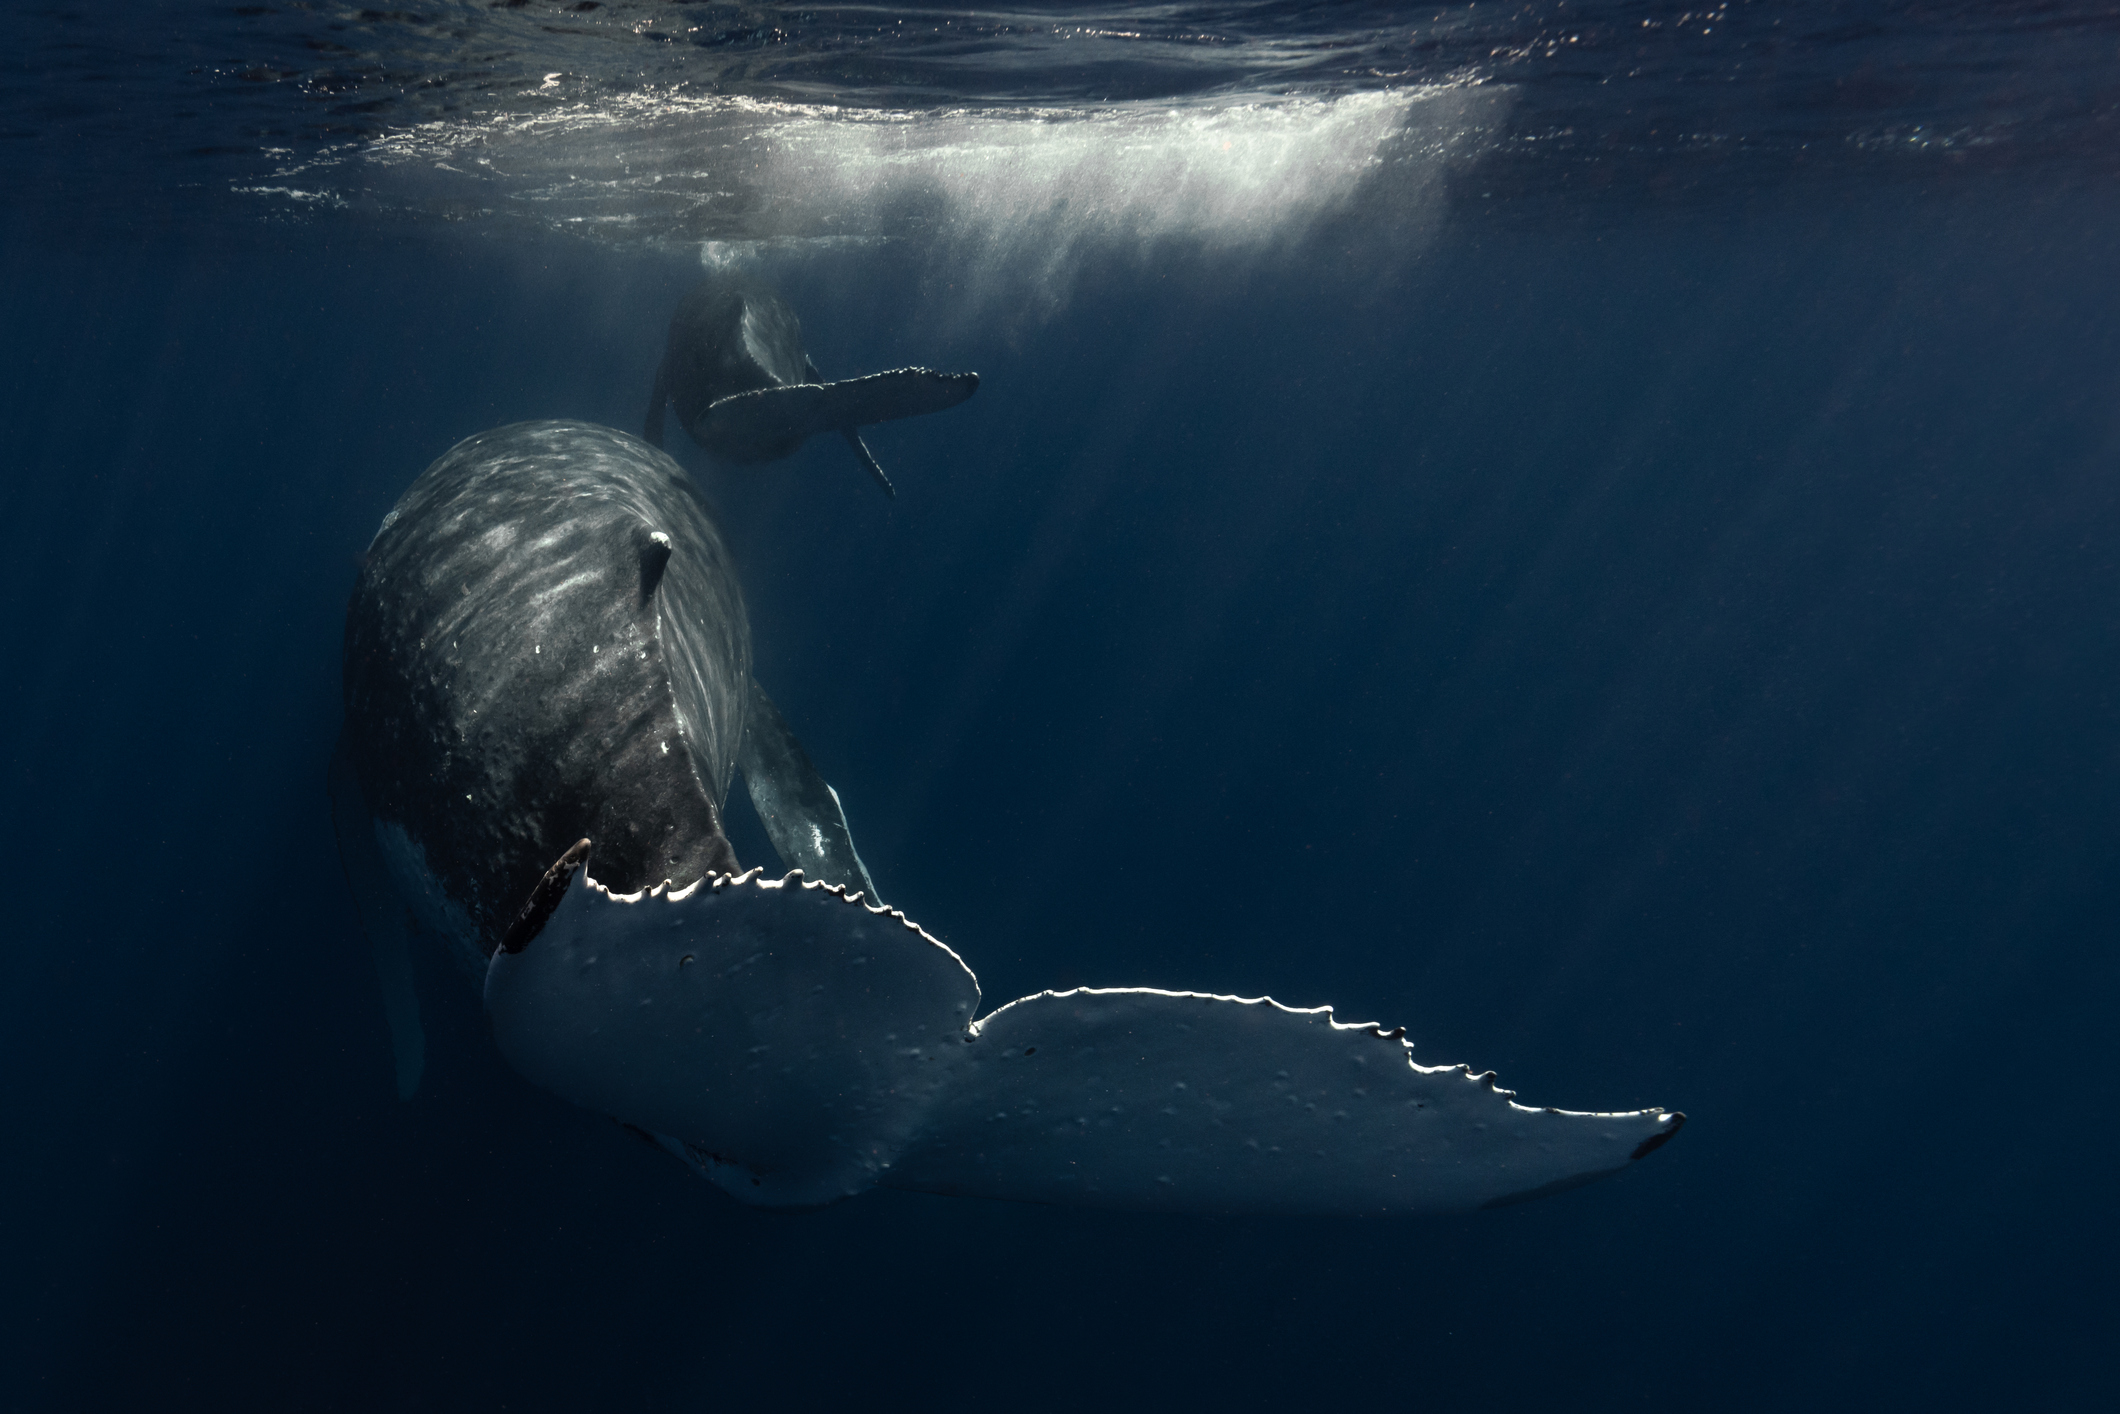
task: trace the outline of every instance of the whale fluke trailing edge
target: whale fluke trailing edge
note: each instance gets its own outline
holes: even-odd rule
[[[839,433],[885,494],[895,498],[896,489],[860,435],[860,427],[943,411],[967,400],[978,389],[978,375],[910,367],[834,382],[825,380],[804,351],[799,320],[775,291],[753,280],[726,274],[704,279],[683,297],[671,320],[643,425],[643,438],[656,447],[663,446],[665,407],[674,404],[681,424],[699,445],[721,460],[744,466],[787,457],[812,435]]]
[[[1413,1213],[1459,1211],[1546,1195],[1616,1171],[1658,1146],[1685,1122],[1677,1112],[1582,1113],[1523,1106],[1488,1073],[1415,1064],[1403,1033],[1261,999],[1129,987],[1039,992],[977,1018],[980,988],[959,955],[904,917],[839,886],[749,873],[619,895],[592,880],[593,850],[547,923],[522,951],[495,953],[483,989],[497,1044],[516,1070],[561,1096],[645,1130],[717,1184],[747,1203],[816,1206],[878,1186],[954,1195],[1161,1211]]]
[[[680,466],[635,438],[587,423],[543,422],[496,429],[453,447],[407,489],[365,555],[345,626],[345,728],[330,771],[335,824],[359,915],[373,943],[404,1096],[418,1087],[423,1047],[408,950],[415,934],[439,938],[478,981],[500,1051],[528,1079],[632,1127],[745,1203],[809,1207],[880,1186],[959,1195],[1171,1211],[1408,1213],[1454,1211],[1533,1199],[1612,1173],[1653,1151],[1685,1123],[1676,1110],[1573,1111],[1525,1106],[1470,1067],[1416,1065],[1404,1033],[1270,1000],[1131,987],[1040,992],[981,1015],[978,981],[959,955],[879,900],[836,792],[752,674],[749,624],[732,559]],[[741,867],[722,827],[722,807],[740,773],[786,875]]]

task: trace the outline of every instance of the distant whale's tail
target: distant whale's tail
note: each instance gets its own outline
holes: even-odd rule
[[[851,427],[842,430],[843,437],[860,462],[878,483],[888,497],[895,499],[895,488],[857,431]]]
[[[858,427],[943,411],[967,400],[979,386],[977,373],[945,373],[914,367],[840,381],[781,385],[737,394],[712,402],[691,430],[697,440],[733,462],[747,463],[776,459],[808,437],[827,432],[840,432],[887,494],[894,494],[891,484],[858,436]],[[659,398],[650,416],[651,438],[656,420]]]

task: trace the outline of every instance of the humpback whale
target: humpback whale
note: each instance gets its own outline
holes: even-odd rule
[[[1523,1105],[1487,1071],[1417,1064],[1404,1032],[1266,999],[1143,988],[1047,990],[983,1013],[977,978],[959,955],[878,897],[834,792],[753,675],[749,626],[734,561],[683,470],[664,453],[622,432],[581,422],[531,422],[469,437],[428,467],[385,518],[364,559],[345,623],[343,729],[330,787],[345,869],[381,967],[403,1093],[417,1083],[419,1026],[405,950],[416,935],[442,939],[476,981],[502,1055],[532,1083],[624,1122],[742,1202],[809,1207],[877,1188],[1163,1211],[1412,1213],[1464,1210],[1535,1198],[1618,1171],[1666,1142],[1685,1120],[1675,1110],[1573,1111]],[[721,823],[727,793],[740,773],[785,872],[778,878],[738,860]]]
[[[699,445],[722,460],[744,465],[786,458],[811,435],[837,431],[888,497],[896,490],[858,433],[861,426],[941,411],[967,400],[978,387],[976,373],[945,373],[914,367],[826,383],[804,350],[799,319],[775,291],[749,277],[727,272],[705,278],[683,296],[668,326],[665,349],[654,378],[642,436],[653,445],[663,446],[665,406],[674,404],[680,423]]]

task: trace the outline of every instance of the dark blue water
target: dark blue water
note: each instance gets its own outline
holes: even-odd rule
[[[7,430],[0,798],[13,862],[0,1009],[7,1145],[0,1403],[9,1408],[1317,1407],[1372,1402],[1445,1409],[2108,1408],[2120,833],[2120,201],[2109,181],[2113,28],[2094,8],[1731,7],[1688,69],[1690,11],[1604,7],[1581,81],[1495,35],[1559,32],[1565,13],[1277,9],[1038,14],[1162,39],[1102,45],[1094,76],[974,15],[886,45],[879,11],[533,5],[380,18],[316,6],[44,12],[10,97],[0,422]],[[878,1192],[807,1215],[741,1208],[617,1126],[533,1089],[497,1057],[472,992],[426,958],[427,1083],[400,1103],[371,961],[346,899],[322,784],[338,721],[340,627],[358,553],[407,482],[460,436],[531,416],[636,426],[670,306],[702,269],[702,245],[778,280],[828,373],[922,361],[982,372],[973,402],[872,436],[901,493],[886,503],[834,447],[732,474],[685,446],[743,565],[761,676],[834,783],[881,887],[976,968],[989,1003],[1048,986],[1141,984],[1273,996],[1407,1028],[1421,1060],[1493,1067],[1532,1104],[1686,1109],[1681,1138],[1612,1181],[1492,1214],[1416,1221],[1134,1216]],[[511,129],[561,63],[580,88],[561,122]],[[481,109],[439,76],[520,72],[526,97]],[[317,86],[325,65],[371,74],[368,110]],[[1651,109],[1729,142],[1649,143]],[[701,101],[627,108],[631,72]]]

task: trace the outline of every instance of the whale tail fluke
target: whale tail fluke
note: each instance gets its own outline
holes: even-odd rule
[[[868,471],[888,497],[894,499],[896,495],[894,486],[857,431],[852,428],[842,429],[845,440],[864,468]]]
[[[1462,1212],[1545,1196],[1619,1171],[1675,1134],[1686,1117],[1672,1111],[1572,1112],[1519,1105],[1488,1071],[1414,1064],[1402,1029],[1338,1022],[1329,1007],[1291,1008],[1271,1000],[1138,988],[1084,989],[1022,997],[976,1022],[915,1132],[879,1184],[929,1193],[1123,1209],[1213,1213],[1251,1212],[1389,1214]]]
[[[1540,1198],[1618,1171],[1662,1145],[1685,1121],[1678,1111],[1575,1112],[1522,1105],[1486,1071],[1415,1064],[1403,1030],[1337,1021],[1329,1008],[1291,1008],[1267,999],[1137,988],[1050,991],[1019,999],[976,1021],[979,985],[956,954],[896,911],[877,908],[842,884],[748,873],[615,895],[579,870],[527,949],[494,953],[484,995],[501,1052],[528,1079],[642,1130],[741,1201],[768,1206],[809,1207],[879,1186],[939,1194],[1157,1211],[1388,1214],[1458,1212]]]
[[[696,439],[727,459],[744,465],[785,456],[805,438],[830,431],[853,435],[862,426],[940,412],[964,402],[977,390],[977,373],[943,373],[915,367],[827,383],[788,384],[749,391],[722,398],[710,405],[692,429]],[[855,434],[851,439],[865,466],[889,492],[889,483]]]

